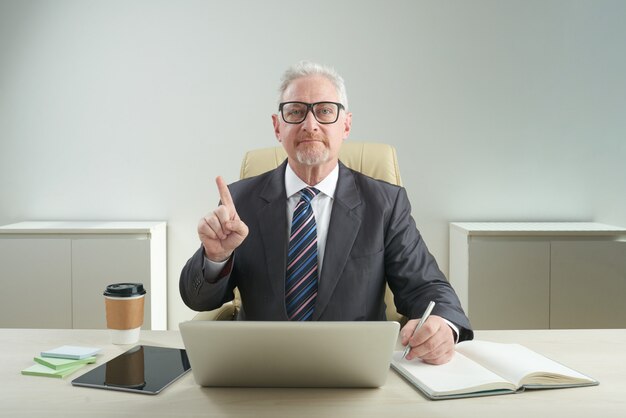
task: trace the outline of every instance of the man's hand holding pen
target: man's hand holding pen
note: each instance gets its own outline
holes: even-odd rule
[[[449,362],[452,358],[455,352],[455,339],[453,331],[448,324],[443,318],[436,315],[430,315],[433,306],[429,306],[423,316],[424,320],[416,319],[408,321],[401,331],[401,344],[407,347],[408,352],[405,350],[405,356],[407,360],[418,358],[427,363],[437,365]],[[430,303],[434,306],[434,302]]]

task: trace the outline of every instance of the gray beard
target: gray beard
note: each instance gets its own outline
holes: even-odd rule
[[[328,148],[324,148],[322,152],[312,151],[308,151],[300,150],[296,151],[296,157],[299,163],[304,165],[313,166],[320,165],[328,161],[329,157],[329,152]]]

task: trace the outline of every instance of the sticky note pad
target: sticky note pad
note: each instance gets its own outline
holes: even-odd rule
[[[35,364],[21,371],[22,375],[28,375],[49,377],[56,378],[62,378],[73,373],[81,368],[85,366],[85,364],[79,364],[75,366],[66,368],[60,370],[56,370],[45,366],[40,364]]]
[[[91,347],[71,346],[62,346],[51,350],[41,352],[41,357],[49,357],[71,359],[76,359],[74,360],[82,359],[93,356],[101,350],[98,348]]]
[[[49,357],[34,357],[35,362],[36,362],[52,369],[59,370],[74,367],[81,364],[95,363],[97,358],[92,356],[82,359],[69,359]]]

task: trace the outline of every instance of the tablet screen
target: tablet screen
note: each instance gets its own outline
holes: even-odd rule
[[[190,366],[185,349],[139,345],[114,358],[77,378],[72,381],[72,385],[149,394],[156,394],[190,370]]]

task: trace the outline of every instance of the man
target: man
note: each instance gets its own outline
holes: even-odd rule
[[[416,228],[404,188],[373,179],[351,170],[338,161],[339,148],[351,131],[351,119],[343,79],[330,68],[303,61],[286,71],[280,90],[279,112],[272,117],[276,137],[286,150],[288,159],[275,170],[227,186],[220,176],[216,180],[221,200],[219,207],[199,220],[198,231],[202,246],[183,268],[180,281],[180,293],[186,305],[195,310],[212,310],[233,299],[233,288],[238,287],[243,302],[237,319],[255,320],[385,320],[384,292],[386,282],[390,285],[398,312],[410,319],[401,331],[403,344],[412,346],[407,358],[420,358],[428,363],[441,364],[453,358],[455,342],[473,338],[473,333],[456,295],[439,269]],[[414,333],[418,321],[430,300],[437,302],[435,308],[423,327]]]

